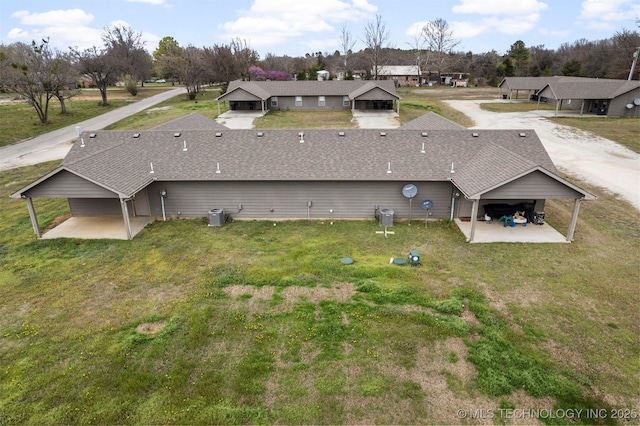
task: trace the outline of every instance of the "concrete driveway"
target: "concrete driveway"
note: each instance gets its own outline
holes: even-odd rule
[[[77,138],[76,126],[80,126],[84,130],[99,130],[126,117],[144,110],[152,106],[186,92],[186,88],[176,88],[117,109],[73,125],[44,134],[33,138],[0,148],[0,171],[31,165],[43,162],[63,159],[71,148],[72,144]]]
[[[257,118],[264,116],[266,112],[258,111],[227,111],[218,116],[216,119],[217,122],[231,129],[253,129],[253,121]]]
[[[549,110],[509,113],[498,113],[482,110],[480,104],[495,101],[481,100],[447,100],[448,104],[470,117],[477,124],[472,128],[483,129],[534,129],[557,168],[563,172],[595,186],[601,187],[627,201],[640,210],[640,155],[615,142],[575,128],[556,124],[545,118],[555,116],[555,111]],[[608,117],[599,117],[605,121]],[[567,115],[576,116],[575,112]],[[496,102],[512,102],[500,100]]]
[[[391,129],[399,127],[400,123],[398,119],[398,114],[392,110],[378,110],[374,111],[370,110],[356,110],[351,114],[353,115],[352,122],[356,124],[359,128],[368,129]]]

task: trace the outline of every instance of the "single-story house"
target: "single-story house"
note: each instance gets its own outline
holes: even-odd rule
[[[593,195],[568,182],[560,176],[535,132],[528,129],[499,130],[435,129],[415,128],[411,123],[396,129],[377,130],[371,129],[256,129],[246,130],[216,129],[191,130],[176,119],[163,130],[83,132],[58,168],[16,192],[11,197],[25,199],[36,235],[41,237],[33,198],[66,198],[73,217],[120,216],[128,238],[132,238],[131,221],[137,218],[204,218],[215,210],[237,219],[362,219],[378,217],[382,209],[391,209],[399,220],[424,215],[421,205],[429,199],[429,214],[432,219],[463,219],[472,225],[467,241],[473,242],[477,219],[498,206],[513,205],[526,212],[543,211],[546,199],[574,199],[574,210],[565,240],[572,241],[581,201],[595,199]],[[416,202],[409,204],[403,189],[409,184],[415,185]],[[183,123],[201,123],[203,119],[190,116]]]
[[[400,97],[397,95],[393,81],[340,80],[324,81],[241,81],[237,80],[230,83],[226,93],[217,98],[219,111],[221,101],[228,101],[231,110],[254,110],[258,111],[281,110],[339,109],[364,110],[394,110],[394,104],[399,112]]]
[[[405,87],[414,87],[420,85],[421,71],[419,67],[414,65],[408,66],[377,66],[377,75],[379,80],[392,80],[396,86]],[[372,71],[372,75],[376,75],[373,69]]]
[[[498,86],[502,94],[503,98],[507,99],[518,99],[520,90],[526,93],[526,99],[528,100],[550,82],[562,78],[559,76],[543,76],[541,77],[505,77]],[[509,93],[502,93],[504,91]]]
[[[507,77],[500,83],[500,88],[510,90],[510,96],[515,89],[517,98],[518,90],[533,91],[533,98],[539,101],[556,103],[556,112],[563,107],[570,107],[582,114],[589,113],[601,115],[635,117],[640,116],[640,81],[632,80],[603,79],[556,76],[552,77]]]

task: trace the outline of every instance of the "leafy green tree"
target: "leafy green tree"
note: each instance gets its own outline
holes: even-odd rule
[[[566,76],[582,76],[581,67],[581,62],[576,59],[571,59],[565,63],[562,69],[562,74]]]
[[[153,53],[153,71],[156,76],[161,77],[172,82],[174,85],[178,77],[179,69],[179,63],[182,52],[181,48],[178,42],[172,37],[167,36],[161,39],[156,49]]]
[[[514,76],[524,76],[528,75],[529,68],[532,55],[531,50],[527,48],[525,44],[521,39],[512,44],[510,48],[507,52],[507,56],[511,59],[511,63],[514,68]]]

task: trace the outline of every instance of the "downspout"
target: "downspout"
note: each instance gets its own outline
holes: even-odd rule
[[[453,221],[454,217],[454,210],[455,200],[455,196],[452,196],[451,202],[450,221]]]
[[[574,234],[578,216],[578,214],[581,202],[581,199],[576,199],[574,203],[574,206],[572,215],[571,220],[567,234],[566,239],[569,242],[573,241]]]
[[[41,239],[42,235],[40,231],[39,226],[32,199],[31,197],[26,197],[27,206],[28,208],[32,226],[37,237]]]
[[[130,240],[132,239],[132,235],[131,226],[128,213],[128,209],[126,204],[127,200],[121,198],[120,200],[121,206],[124,222],[127,239]]]
[[[161,198],[161,204],[163,221],[167,222],[166,221],[165,199],[167,195],[167,194],[166,190],[162,190],[160,194]]]

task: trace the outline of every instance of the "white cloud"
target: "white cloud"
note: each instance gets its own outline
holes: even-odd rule
[[[247,40],[253,48],[260,47],[265,48],[285,43],[296,43],[307,46],[315,46],[326,45],[327,49],[334,50],[330,45],[336,41],[327,39],[324,43],[316,37],[314,42],[308,35],[333,32],[345,22],[357,22],[369,18],[377,11],[377,7],[371,4],[366,0],[355,0],[349,1],[343,0],[305,1],[281,0],[254,0],[250,9],[238,12],[240,16],[235,21],[225,22],[219,26],[223,33],[217,38],[225,42],[235,38],[239,38]]]
[[[15,12],[11,16],[17,19],[22,26],[32,28],[15,28],[9,31],[7,36],[11,40],[29,43],[33,40],[39,40],[45,38],[49,38],[52,47],[64,50],[71,46],[82,49],[101,45],[101,29],[95,29],[88,26],[94,19],[93,15],[80,9],[71,9],[67,10],[55,10],[39,13],[33,13],[24,10]]]
[[[146,3],[154,5],[160,5],[164,4],[164,0],[126,0],[126,1],[134,3],[135,2]]]
[[[14,12],[11,17],[17,18],[21,24],[32,26],[69,26],[86,25],[93,21],[94,17],[92,14],[87,13],[80,9],[70,9],[68,10],[56,10],[40,13],[31,13],[25,10]]]
[[[543,35],[552,37],[557,38],[566,38],[571,34],[571,30],[552,30],[545,28],[539,28],[539,33]]]
[[[540,12],[547,8],[547,4],[536,0],[460,0],[461,4],[453,6],[453,13],[465,13],[487,15],[526,15]]]
[[[640,16],[640,5],[634,0],[586,0],[581,3],[581,10],[578,18],[579,22],[591,29],[606,30],[610,30],[617,27],[617,22],[626,21],[632,22]]]

